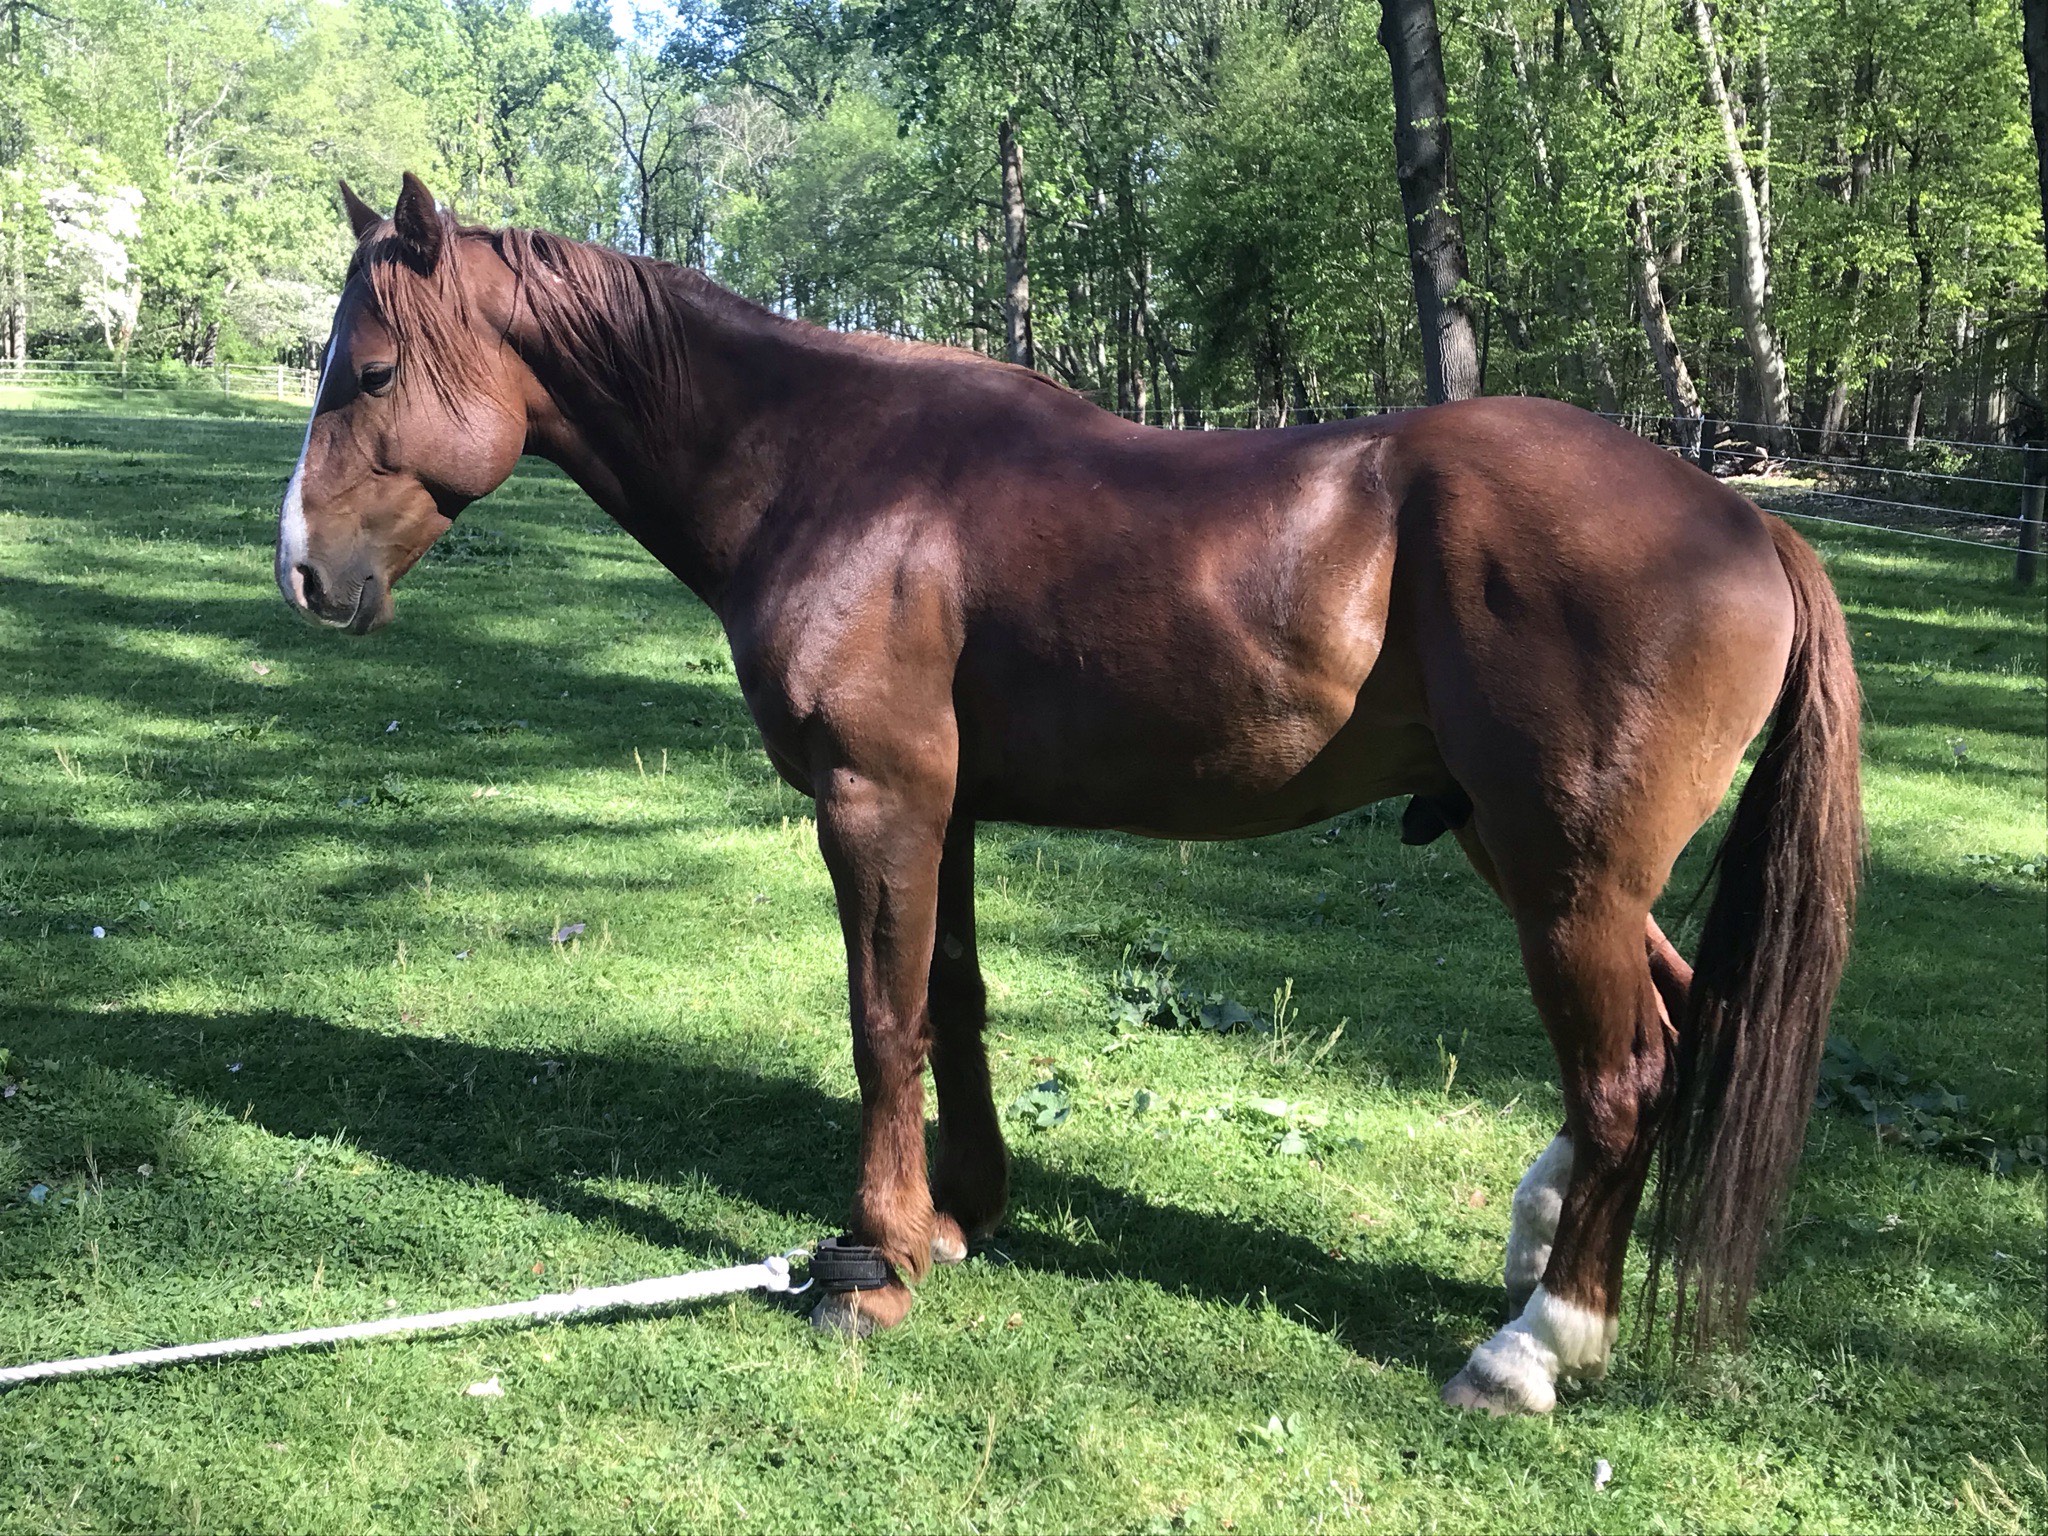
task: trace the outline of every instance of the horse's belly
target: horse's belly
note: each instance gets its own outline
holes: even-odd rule
[[[1264,790],[1255,785],[1217,785],[1216,792],[1157,799],[1132,820],[1114,829],[1148,837],[1192,840],[1249,838],[1310,826],[1367,803],[1397,795],[1438,789],[1448,784],[1432,735],[1419,725],[1380,729],[1339,745],[1336,741],[1279,788]]]
[[[964,732],[959,805],[978,819],[1115,830],[1161,838],[1198,840],[1249,837],[1307,826],[1376,799],[1448,786],[1433,736],[1418,720],[1359,705],[1347,717],[1254,713],[1227,720],[1197,711],[1191,717],[1125,710],[1097,713],[1072,697],[1042,720],[999,735]]]
[[[1171,838],[1234,838],[1305,825],[1398,790],[1436,754],[1418,734],[1421,689],[1410,645],[1388,634],[1391,561],[1387,519],[1333,492],[1304,500],[1276,522],[1203,523],[1141,572],[1100,576],[1101,562],[1071,561],[1063,581],[996,600],[969,628],[951,692],[960,729],[960,802],[979,817],[1068,826],[1112,828]]]

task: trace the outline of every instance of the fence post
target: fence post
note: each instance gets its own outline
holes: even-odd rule
[[[284,367],[281,363],[276,365],[275,382],[275,396],[278,401],[284,400]]]
[[[2022,448],[2023,475],[2020,498],[2018,542],[2014,573],[2015,584],[2024,587],[2031,586],[2036,582],[2041,556],[2044,508],[2044,500],[2048,500],[2048,449],[2030,440]]]

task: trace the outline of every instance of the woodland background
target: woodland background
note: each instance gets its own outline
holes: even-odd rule
[[[340,176],[383,204],[409,168],[468,219],[531,223],[691,265],[787,314],[954,343],[1026,360],[1115,409],[1183,423],[1257,424],[1402,406],[1445,393],[1541,392],[1600,408],[1798,426],[1828,445],[1843,430],[1978,437],[2016,430],[2037,394],[2044,273],[2040,195],[2019,4],[2003,0],[1387,0],[695,0],[632,12],[587,1],[537,14],[522,0],[0,0],[0,356],[311,363],[350,249],[334,186]],[[1424,44],[1440,30],[1447,111],[1431,110]]]

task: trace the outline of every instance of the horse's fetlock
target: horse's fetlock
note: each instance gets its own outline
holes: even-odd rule
[[[857,1197],[853,1219],[853,1233],[860,1241],[878,1249],[897,1273],[912,1282],[921,1280],[930,1267],[934,1210],[928,1194],[920,1184],[912,1194],[863,1192]]]
[[[1007,1205],[1008,1159],[1000,1128],[995,1124],[992,1107],[975,1119],[988,1122],[963,1135],[942,1112],[937,1150],[932,1165],[932,1195],[934,1206],[954,1219],[970,1237],[988,1234],[998,1224]]]

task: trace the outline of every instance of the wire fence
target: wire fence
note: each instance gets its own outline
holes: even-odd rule
[[[1922,434],[1909,435],[1866,431],[1844,427],[1836,429],[1830,436],[1834,441],[1893,442],[1904,444],[1909,448],[1917,446],[1942,446],[1973,452],[1990,451],[2021,453],[2026,451],[2026,445],[1989,439],[1958,439],[1933,437]],[[1680,418],[1652,413],[1594,412],[1616,421],[1639,420],[1665,425],[1695,428],[1710,420],[1718,427],[1738,427],[1767,432],[1804,430],[1796,427],[1787,428],[1759,422],[1721,417]]]
[[[1818,524],[2005,553],[2041,546],[2041,487],[2025,479],[1821,454],[1768,454],[1748,446],[1709,449],[1709,463],[1718,459],[1732,481],[1762,481],[1752,470],[1776,471],[1795,466],[1808,472],[1795,483],[1744,485],[1761,507],[1780,515]],[[0,382],[49,387],[95,387],[120,393],[206,390],[224,396],[311,403],[319,384],[315,371],[278,364],[223,363],[212,367],[36,359],[0,363]],[[1184,430],[1246,429],[1369,418],[1396,412],[1353,402],[1319,407],[1236,402],[1114,411],[1141,424]],[[1951,455],[2020,455],[2020,466],[2028,465],[2028,445],[1992,441],[1839,430],[1829,440],[1844,445],[1896,444],[1889,454],[1936,449]],[[1595,412],[1671,451],[1693,455],[1673,428],[1697,434],[1704,421],[1646,412]],[[1785,502],[1810,500],[1867,511],[1863,517],[1830,516]],[[2000,496],[2012,496],[2017,515],[1954,502]],[[1879,489],[1902,494],[1874,495],[1857,486],[1855,476],[1881,476]],[[1714,427],[1771,430],[1760,423],[1712,417]],[[1837,477],[1856,488],[1840,489],[1817,482]],[[1923,485],[1929,495],[1908,500]],[[2038,464],[2048,450],[2033,449]]]
[[[1857,473],[1883,476],[1898,475],[1931,481],[2018,488],[2023,482],[2006,478],[1994,478],[1863,462],[1854,460],[1775,455],[1771,461],[1776,464],[1818,467],[1834,473]],[[1983,443],[1980,447],[2006,449],[2012,445]]]
[[[2039,548],[2041,521],[2039,490],[2025,479],[1920,467],[1912,463],[1876,463],[1852,457],[1768,453],[1751,447],[1726,445],[1710,450],[1723,478],[1738,482],[1766,511],[1811,523],[2009,554],[2024,547]],[[1290,425],[1304,420],[1322,422],[1397,414],[1397,410],[1232,404],[1114,412],[1142,424],[1190,430]],[[1867,449],[1872,442],[1902,445],[1885,451],[1895,454],[1939,449],[1951,458],[1986,453],[2026,456],[2027,444],[1840,430],[1830,436],[1835,443]],[[1668,429],[1681,426],[1696,432],[1703,423],[1649,412],[1594,412],[1673,452],[1698,457]],[[1794,504],[1809,499],[1868,511],[1864,517],[1832,516]],[[1882,478],[1872,489],[1899,492],[1878,496],[1860,488],[1838,489],[1820,482],[1841,477],[1853,488],[1858,476]],[[2010,495],[2017,514],[1954,502]],[[1714,417],[1715,428],[1763,429],[1760,423]],[[1809,472],[1787,484],[1779,472],[1792,466]],[[1921,486],[1929,489],[1926,496],[1909,500]]]
[[[1970,539],[1918,530],[1904,529],[1882,524],[1872,524],[1823,516],[1759,502],[1758,507],[1775,515],[1839,527],[1892,534],[1905,537],[1959,545],[1980,551],[1987,550],[2009,553],[2015,546],[1995,544],[1985,540]]]
[[[2040,549],[2042,542],[2042,479],[2048,463],[2040,449],[2009,442],[1839,430],[1829,440],[1846,447],[1892,443],[1891,454],[1939,450],[1951,456],[2017,455],[2022,472],[2032,468],[2033,479],[1925,468],[1913,463],[1875,463],[1848,456],[1784,454],[1745,447],[1746,457],[1728,478],[1769,482],[1744,487],[1764,510],[1805,522],[2012,554]],[[1725,449],[1689,450],[1669,429],[1684,426],[1696,434],[1704,421],[1640,414],[1632,422],[1616,413],[1601,413],[1676,453],[1706,457],[1710,465]],[[1852,489],[1817,483],[1784,483],[1782,471],[1794,465],[1809,472],[1798,480],[1814,482],[1842,477]],[[1958,499],[1978,501],[2003,494],[2018,514],[1986,510],[1982,505],[1956,505]],[[1838,510],[1863,512],[1861,516],[1830,516],[1787,501],[1841,504]],[[1772,431],[1762,423],[1716,418],[1716,426]],[[1901,494],[1875,495],[1857,485],[1857,477],[1880,476],[1878,489]]]
[[[135,393],[202,391],[229,397],[260,398],[311,404],[318,381],[314,371],[280,364],[223,363],[207,367],[166,363],[128,364],[60,359],[0,360],[0,383],[49,388],[97,388],[119,393],[124,399]]]

